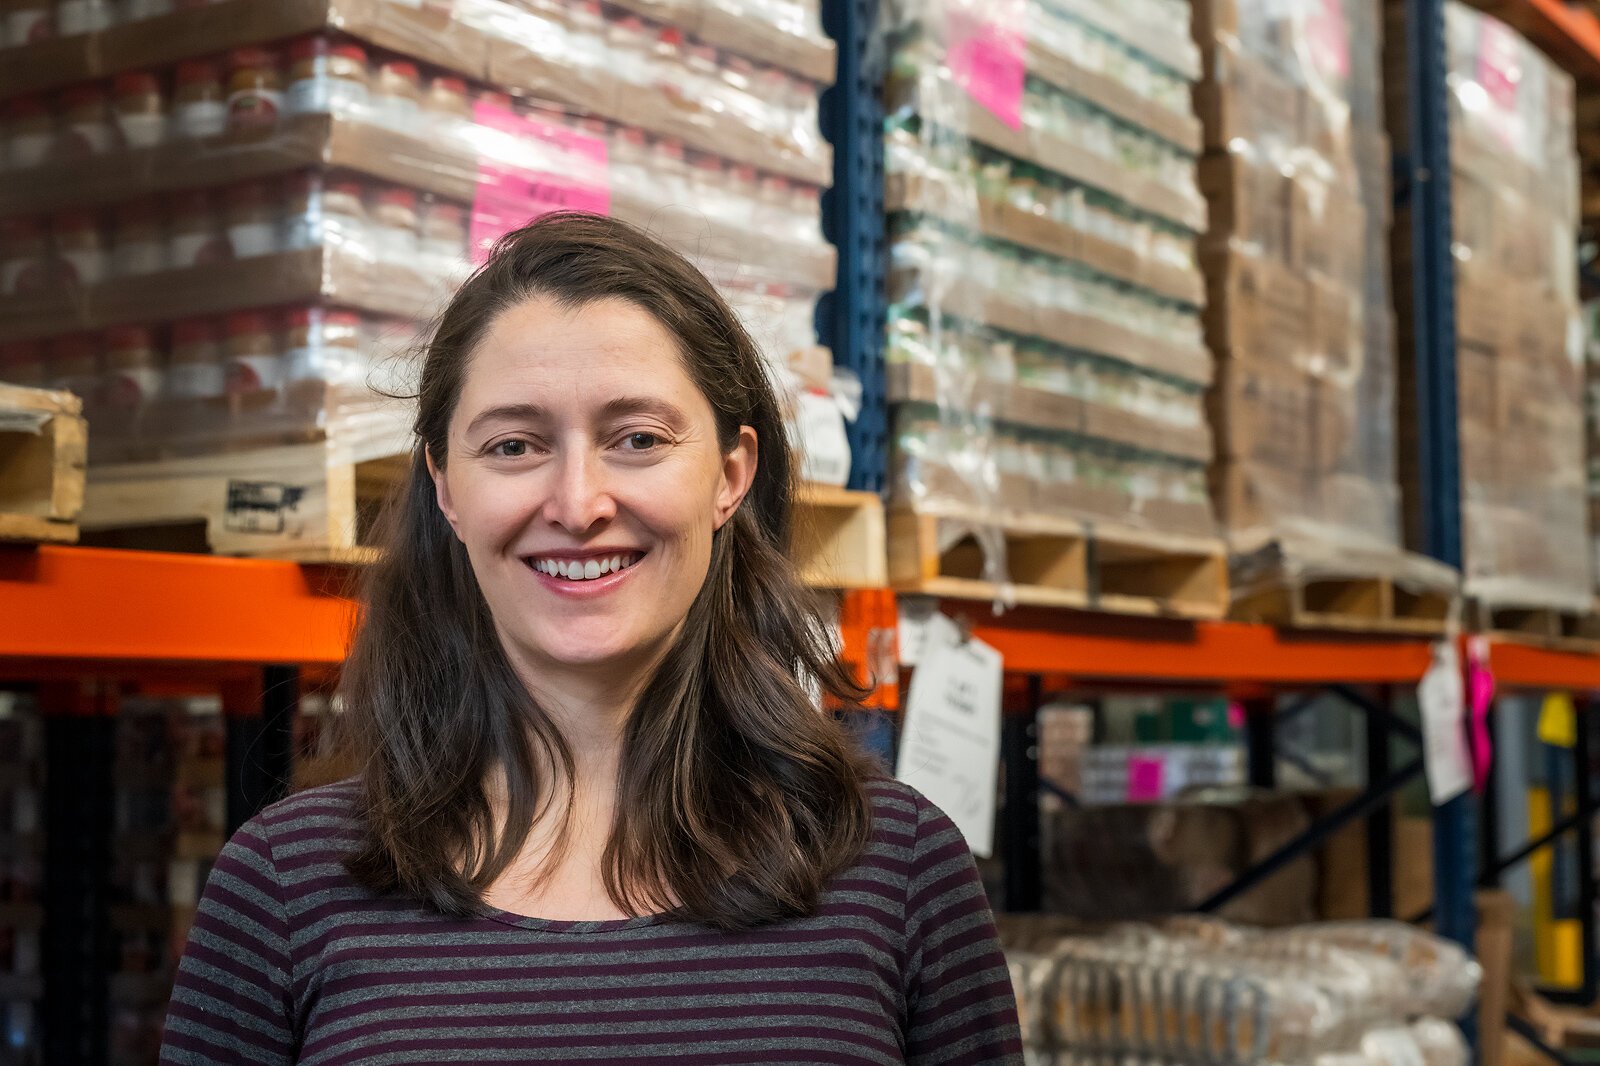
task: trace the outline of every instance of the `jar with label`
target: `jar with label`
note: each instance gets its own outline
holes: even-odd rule
[[[288,313],[285,337],[285,379],[292,398],[302,405],[321,406],[325,399],[326,386],[359,385],[364,381],[363,366],[361,316],[354,312],[313,307],[293,309]]]
[[[457,265],[465,262],[468,254],[469,226],[466,210],[461,205],[436,199],[427,205],[422,217],[419,250],[422,256],[431,262],[434,269],[440,272],[452,272]]]
[[[112,248],[112,268],[115,275],[125,277],[154,273],[167,269],[168,245],[157,200],[148,197],[119,204],[114,211],[114,228]]]
[[[459,136],[473,121],[473,105],[466,82],[458,77],[440,76],[432,79],[421,101],[421,106],[425,116],[440,133],[450,136]]]
[[[162,372],[160,352],[155,343],[152,329],[144,326],[119,326],[106,330],[100,397],[104,406],[121,411],[138,411],[154,401],[162,392]]]
[[[371,87],[371,102],[375,122],[397,129],[409,129],[416,121],[420,112],[422,92],[421,76],[415,63],[404,60],[386,60],[379,65]]]
[[[283,380],[283,354],[280,341],[270,315],[264,312],[236,312],[226,318],[226,388],[229,396],[248,397],[277,391]]]
[[[110,28],[115,22],[116,9],[111,0],[57,0],[55,9],[58,34],[64,37],[93,32]]]
[[[78,333],[54,337],[49,344],[46,376],[50,387],[72,391],[88,404],[95,404],[100,362],[99,338],[95,334]]]
[[[170,269],[184,269],[226,262],[232,258],[232,249],[211,195],[205,190],[188,190],[173,194],[168,201],[169,239],[168,261]]]
[[[648,61],[655,88],[664,95],[671,104],[681,109],[699,109],[692,95],[689,72],[683,62],[684,40],[682,31],[675,27],[668,26],[660,29],[651,47]]]
[[[93,285],[105,280],[109,272],[109,256],[106,242],[97,218],[90,211],[73,209],[57,213],[52,220],[52,232],[55,255],[55,266],[61,280],[70,285]]]
[[[271,49],[252,47],[234,50],[229,56],[229,74],[227,100],[228,128],[236,136],[251,137],[265,136],[274,130],[284,107],[283,80],[276,55]]]
[[[50,281],[48,236],[44,225],[36,219],[18,216],[0,220],[0,296],[12,296],[38,293],[48,289]]]
[[[54,115],[43,99],[37,96],[21,96],[10,101],[5,108],[4,164],[11,169],[25,169],[40,166],[48,160],[56,141],[56,124]]]
[[[60,161],[80,161],[109,152],[120,144],[120,137],[112,115],[108,94],[100,84],[85,84],[64,90],[60,98],[61,124],[52,157]]]
[[[165,396],[179,400],[216,400],[226,394],[226,369],[216,323],[207,319],[186,319],[174,323],[172,330],[172,346],[164,387]]]
[[[182,137],[197,138],[217,136],[226,131],[228,124],[228,104],[220,64],[211,59],[196,59],[180,63],[176,71],[173,115],[175,132]]]
[[[419,251],[418,232],[419,222],[416,191],[407,188],[395,187],[382,187],[378,193],[373,212],[372,243],[375,256],[379,261],[397,264],[409,264],[414,263]]]
[[[26,340],[0,344],[0,382],[31,388],[42,388],[47,384],[44,346],[40,341]]]
[[[225,194],[227,233],[234,257],[240,259],[277,254],[284,228],[282,200],[276,188],[268,182],[250,182],[231,187]]]
[[[307,36],[290,43],[288,54],[290,65],[285,107],[288,114],[332,114],[350,118],[362,118],[369,105],[370,83],[367,52],[361,45],[347,41],[335,41],[323,36]]]
[[[692,193],[690,176],[684,144],[675,138],[659,138],[653,142],[655,177],[661,202],[668,204],[684,204],[692,201]]]
[[[161,143],[166,137],[167,125],[166,104],[158,77],[152,72],[125,72],[115,79],[113,91],[113,104],[117,124],[124,143],[131,148],[146,148]]]
[[[135,22],[158,17],[172,13],[173,9],[173,0],[124,0],[124,17],[127,22]]]
[[[330,245],[358,255],[370,256],[369,220],[363,200],[364,189],[360,181],[349,178],[327,179],[317,172],[304,172],[289,179],[285,201],[284,248],[291,251]]]
[[[12,47],[21,47],[51,38],[54,34],[53,0],[11,0],[10,4],[6,5],[4,26],[0,26],[3,35],[0,40]]]

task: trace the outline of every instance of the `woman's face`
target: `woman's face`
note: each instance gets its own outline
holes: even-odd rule
[[[675,337],[650,314],[627,300],[606,299],[569,310],[537,297],[501,314],[471,357],[449,430],[448,459],[443,471],[431,463],[440,507],[463,543],[508,653],[536,676],[540,671],[642,669],[655,661],[683,621],[708,572],[712,533],[732,515],[755,475],[757,444],[754,431],[746,426],[731,453],[720,450],[712,408],[686,372]]]

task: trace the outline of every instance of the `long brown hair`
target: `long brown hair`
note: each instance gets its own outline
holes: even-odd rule
[[[684,258],[632,225],[604,217],[567,212],[548,215],[506,236],[445,308],[423,355],[411,471],[389,507],[383,559],[366,575],[364,616],[344,673],[345,722],[361,774],[363,838],[348,863],[356,879],[377,892],[399,892],[453,915],[482,913],[484,891],[509,867],[552,797],[546,767],[564,767],[570,799],[574,761],[559,731],[512,671],[464,548],[439,510],[425,457],[448,464],[447,431],[473,351],[499,314],[536,295],[573,309],[604,298],[622,298],[649,312],[677,338],[685,366],[715,412],[720,444],[731,450],[744,424],[758,433],[759,457],[753,484],[735,514],[713,535],[710,569],[680,633],[632,710],[624,729],[615,820],[603,861],[606,889],[618,907],[635,914],[670,908],[683,919],[736,931],[813,912],[825,881],[860,855],[870,829],[869,764],[833,719],[815,710],[805,678],[847,701],[860,696],[786,556],[795,471],[780,408],[753,340],[706,278]],[[488,790],[492,774],[500,774],[505,811],[498,826]]]

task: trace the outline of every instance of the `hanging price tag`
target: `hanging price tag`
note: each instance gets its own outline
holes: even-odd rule
[[[986,857],[992,852],[1000,744],[1002,661],[998,651],[976,639],[963,639],[954,621],[937,613],[928,620],[918,666],[910,684],[896,777],[919,791],[944,811],[961,830],[972,852]]]
[[[1466,706],[1461,666],[1454,641],[1440,641],[1433,646],[1433,661],[1417,688],[1424,743],[1424,765],[1432,803],[1437,807],[1467,791],[1473,784],[1472,765],[1465,732]]]

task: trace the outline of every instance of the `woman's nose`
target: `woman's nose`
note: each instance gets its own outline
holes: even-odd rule
[[[569,451],[560,460],[546,505],[546,513],[549,520],[574,534],[584,533],[598,522],[614,517],[616,510],[604,464],[595,456],[585,451]]]

